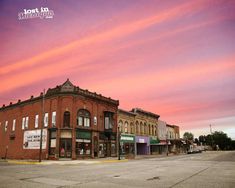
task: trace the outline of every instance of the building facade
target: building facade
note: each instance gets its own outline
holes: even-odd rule
[[[136,129],[135,128],[135,118],[136,114],[123,110],[119,109],[118,112],[118,128],[120,144],[120,151],[119,149],[120,155],[124,155],[127,158],[134,158],[136,150],[135,141],[135,133]]]
[[[64,84],[48,90],[45,94],[41,93],[37,98],[32,96],[29,100],[23,101],[19,101],[14,104],[10,103],[10,105],[0,108],[0,157],[4,157],[18,159],[39,159],[39,154],[41,129],[42,131],[42,158],[47,159],[71,158],[72,159],[102,157],[117,156],[118,147],[117,146],[118,141],[117,136],[117,113],[119,101],[99,95],[75,86],[68,80]]]
[[[157,121],[159,117],[159,115],[146,111],[143,110],[139,108],[135,108],[130,111],[120,110],[119,108],[118,115],[118,123],[121,137],[120,141],[122,147],[122,138],[128,139],[131,140],[128,136],[135,137],[135,142],[130,145],[126,147],[125,146],[128,144],[124,144],[125,148],[133,148],[133,144],[135,149],[131,149],[132,155],[147,155],[151,153],[152,148],[154,149],[155,144],[158,142],[157,135]],[[124,149],[125,151],[125,155],[127,149]]]
[[[167,137],[168,145],[169,145],[168,149],[170,153],[183,153],[185,149],[184,150],[185,146],[185,143],[180,139],[179,126],[167,124],[166,126],[167,130]]]

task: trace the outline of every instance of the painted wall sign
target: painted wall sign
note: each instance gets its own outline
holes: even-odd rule
[[[24,131],[23,148],[24,149],[40,149],[40,137],[41,131],[40,129],[38,130],[34,130]],[[47,130],[45,129],[43,129],[42,140],[42,149],[46,149],[47,134]]]

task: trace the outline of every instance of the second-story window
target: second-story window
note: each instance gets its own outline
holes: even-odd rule
[[[29,118],[28,115],[25,119],[25,129],[28,129],[29,122]]]
[[[139,134],[140,133],[139,124],[137,120],[136,125],[136,134]]]
[[[48,127],[48,113],[45,113],[44,116],[44,127]]]
[[[39,122],[39,115],[35,115],[35,128],[38,128]]]
[[[124,132],[127,133],[128,133],[128,122],[125,122],[125,126],[124,124],[125,128],[124,126]]]
[[[70,112],[69,111],[65,111],[64,114],[63,126],[66,127],[70,127]]]
[[[56,127],[56,111],[55,111],[53,112],[52,113],[52,127]]]
[[[105,127],[104,125],[105,129],[112,129],[113,127],[114,120],[113,115],[113,113],[111,112],[106,111],[105,113],[104,111],[104,119]]]
[[[90,127],[90,122],[91,116],[89,111],[84,109],[80,109],[79,111],[78,109],[77,118],[77,125],[79,126]]]
[[[134,127],[133,123],[130,124],[131,132],[133,135],[134,133]]]
[[[16,121],[16,119],[13,119],[12,130],[13,131],[15,131]]]
[[[7,131],[8,125],[8,121],[5,121],[5,133]]]

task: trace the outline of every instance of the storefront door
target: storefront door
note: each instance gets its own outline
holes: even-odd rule
[[[60,141],[60,157],[65,158],[71,158],[72,156],[72,139],[70,138],[61,138]]]
[[[110,157],[111,155],[111,143],[109,142],[108,141],[106,145],[107,147],[107,153],[106,157]]]

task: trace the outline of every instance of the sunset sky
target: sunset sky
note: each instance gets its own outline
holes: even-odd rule
[[[213,0],[178,0],[174,1],[148,0],[94,0],[90,1],[84,0],[17,0],[0,0],[0,77],[1,81],[0,98],[0,105],[27,99],[32,95],[37,96],[45,89],[61,84],[69,78],[74,85],[93,91],[120,101],[120,108],[127,110],[137,107],[159,114],[161,120],[180,126],[181,136],[186,131],[190,131],[196,136],[203,134],[209,134],[209,125],[212,124],[212,131],[223,131],[235,140],[235,1]],[[47,7],[55,13],[54,17],[50,19],[43,19],[37,18],[22,20],[18,20],[18,13],[28,9],[40,8]]]

